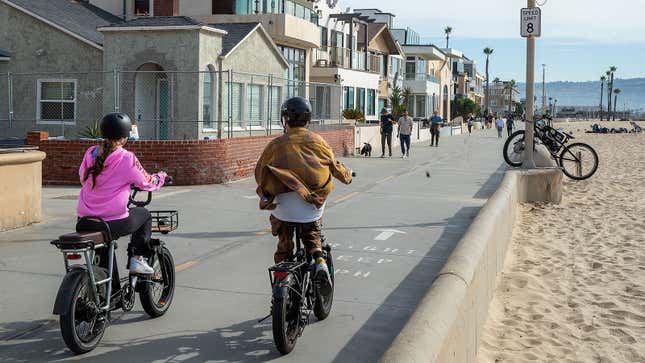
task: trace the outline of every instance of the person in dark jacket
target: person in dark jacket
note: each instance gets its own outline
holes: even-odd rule
[[[393,156],[392,155],[392,138],[394,119],[392,115],[388,113],[384,107],[381,111],[381,115],[379,124],[380,126],[381,139],[382,153],[381,158],[385,157],[385,147],[386,141],[388,147],[389,153],[389,157]]]
[[[511,115],[509,115],[506,124],[507,129],[508,137],[510,137],[512,133],[514,128],[515,128],[513,116]]]

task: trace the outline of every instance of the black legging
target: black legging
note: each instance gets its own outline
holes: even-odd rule
[[[146,255],[148,252],[148,242],[151,236],[152,222],[152,218],[150,213],[146,208],[140,207],[136,207],[129,210],[129,216],[126,218],[107,222],[110,228],[113,240],[124,236],[131,235],[130,247],[133,255]],[[77,232],[88,231],[100,231],[104,230],[104,224],[91,220],[83,219],[79,219],[76,226]]]
[[[510,137],[513,131],[513,127],[507,127],[507,132],[509,137]]]

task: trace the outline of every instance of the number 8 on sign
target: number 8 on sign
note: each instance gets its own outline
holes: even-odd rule
[[[521,37],[527,37],[531,36],[534,37],[541,37],[541,8],[522,8],[521,11]]]

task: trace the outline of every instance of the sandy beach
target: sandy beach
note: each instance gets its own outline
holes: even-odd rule
[[[481,340],[478,357],[478,362],[645,362],[645,134],[594,135],[583,133],[592,122],[556,124],[574,132],[576,140],[592,145],[600,156],[600,168],[590,180],[575,182],[565,178],[562,205],[525,205],[516,226],[513,245],[509,249],[504,270],[499,279]],[[604,123],[605,127],[630,127],[628,123]]]

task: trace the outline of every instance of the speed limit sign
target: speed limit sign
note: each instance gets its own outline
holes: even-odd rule
[[[531,36],[536,37],[541,37],[541,9],[537,7],[535,8],[521,8],[521,37],[527,37]]]

